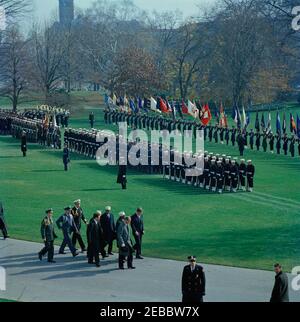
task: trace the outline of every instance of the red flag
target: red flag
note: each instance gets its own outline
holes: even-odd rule
[[[182,113],[185,114],[189,114],[189,111],[187,106],[184,101],[183,99],[182,101]]]
[[[165,102],[161,97],[160,99],[160,104],[159,102],[160,110],[164,113],[169,113],[169,110],[166,103]]]
[[[228,123],[226,115],[224,109],[223,105],[221,102],[220,111],[220,126],[223,127],[227,128],[228,127]]]
[[[212,115],[208,104],[207,104],[203,107],[202,112],[200,118],[202,125],[207,126],[210,122],[212,119]]]

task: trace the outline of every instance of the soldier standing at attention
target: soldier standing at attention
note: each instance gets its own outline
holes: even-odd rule
[[[275,264],[274,266],[274,270],[276,274],[275,279],[275,284],[272,293],[270,301],[272,303],[273,303],[289,302],[289,283],[287,275],[282,271],[282,268],[280,264]]]
[[[119,170],[117,179],[117,183],[120,184],[121,184],[123,190],[126,190],[127,188],[127,166],[124,164],[120,164],[119,166]]]
[[[70,162],[70,155],[68,147],[68,144],[65,144],[64,147],[63,152],[63,156],[64,170],[67,171],[68,171],[68,165]]]
[[[0,229],[2,232],[4,239],[10,238],[8,234],[6,225],[4,217],[4,210],[2,202],[0,200]]]
[[[27,139],[26,132],[24,131],[22,131],[21,140],[21,150],[23,154],[23,157],[26,157],[27,149]]]
[[[182,280],[182,296],[183,294],[182,303],[199,303],[203,302],[203,296],[205,296],[205,291],[206,283],[205,274],[202,266],[196,264],[196,258],[197,257],[193,256],[188,257],[189,265],[185,266],[183,271]]]
[[[53,219],[52,220],[53,213],[53,209],[48,209],[46,212],[46,216],[43,220],[41,224],[41,235],[45,245],[45,247],[39,252],[38,256],[40,261],[42,261],[43,256],[45,256],[48,252],[48,262],[51,263],[55,263],[54,259],[53,261],[54,255],[54,240],[58,237],[55,233]]]
[[[250,133],[249,137],[250,135],[250,147],[252,151],[254,148],[254,139],[255,135],[253,129],[251,129]]]
[[[75,224],[77,228],[77,231],[74,231],[72,237],[72,243],[76,249],[76,242],[78,241],[81,248],[81,251],[84,252],[86,251],[85,245],[84,243],[80,232],[81,228],[81,221],[83,221],[86,225],[87,223],[87,221],[84,215],[83,211],[81,207],[81,200],[79,199],[75,201],[74,202],[74,207],[72,208],[72,212],[71,212],[74,219]]]
[[[249,192],[253,192],[254,182],[255,167],[252,165],[252,161],[250,160],[248,160],[246,170],[247,180],[248,184],[247,189]]]
[[[95,117],[93,112],[91,112],[89,116],[89,120],[90,122],[91,128],[94,128],[94,125]]]
[[[79,255],[76,251],[76,250],[71,241],[70,234],[75,231],[77,231],[77,228],[75,224],[74,219],[71,213],[71,207],[68,207],[64,208],[65,213],[56,221],[57,227],[63,231],[63,236],[64,238],[60,248],[59,253],[63,255],[67,253],[64,252],[66,246],[68,246],[73,256],[74,257],[75,257]]]

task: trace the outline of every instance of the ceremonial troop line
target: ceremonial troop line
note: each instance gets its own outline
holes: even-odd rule
[[[294,158],[297,152],[300,157],[300,139],[294,134],[289,137],[286,133],[282,134],[275,134],[271,131],[264,130],[262,133],[259,131],[240,129],[234,127],[230,128],[221,126],[218,124],[214,125],[204,125],[194,120],[175,119],[163,117],[162,115],[136,114],[124,111],[106,109],[104,113],[104,120],[106,124],[117,124],[120,122],[126,122],[127,125],[135,129],[154,130],[167,130],[170,132],[177,130],[182,132],[187,131],[191,131],[194,135],[195,138],[197,130],[204,130],[204,139],[212,142],[235,146],[237,145],[241,156],[244,155],[245,148],[255,149],[258,151],[262,150],[267,153],[269,146],[269,152],[280,154],[283,152],[285,156],[289,154]]]
[[[16,115],[15,113],[10,110],[2,109],[0,109],[0,135],[11,135],[11,120],[12,116]]]
[[[56,225],[63,235],[63,240],[59,250],[59,255],[65,255],[65,248],[68,246],[74,258],[79,255],[76,245],[78,241],[82,253],[87,253],[88,264],[94,264],[100,268],[100,254],[103,260],[108,257],[113,255],[113,251],[114,242],[116,239],[119,252],[118,267],[123,270],[125,261],[127,261],[127,269],[136,269],[133,265],[133,254],[136,253],[136,259],[143,259],[142,254],[142,240],[144,233],[143,209],[138,207],[133,216],[126,216],[125,212],[121,211],[117,220],[114,217],[111,206],[107,206],[104,212],[100,211],[96,211],[88,222],[81,206],[81,200],[75,200],[73,207],[69,206],[64,208],[64,212],[56,221]],[[38,256],[41,261],[46,254],[49,263],[55,263],[54,258],[54,242],[57,237],[55,230],[53,216],[53,209],[46,210],[46,215],[41,224],[41,234],[45,247],[39,252]],[[82,224],[87,225],[86,233],[87,249],[83,239],[82,228]],[[132,242],[133,235],[135,243]]]
[[[121,184],[123,189],[126,189],[127,179],[127,166],[148,174],[162,174],[164,178],[189,185],[220,193],[225,191],[236,192],[240,190],[252,192],[254,185],[255,168],[250,159],[246,162],[243,158],[239,163],[237,159],[224,155],[214,155],[206,151],[201,153],[194,154],[190,152],[180,152],[176,149],[170,148],[160,143],[132,141],[126,142],[127,146],[127,156],[129,155],[132,148],[138,144],[138,157],[142,155],[147,155],[146,163],[140,162],[136,165],[132,165],[128,159],[125,165],[120,165],[120,153],[119,149],[121,136],[117,135],[115,138],[116,142],[116,154],[114,159],[115,165],[119,164],[119,171],[117,183]],[[69,150],[91,158],[97,159],[97,152],[109,139],[111,133],[104,131],[76,129],[67,129],[65,133],[64,164],[66,170],[69,160]],[[189,160],[195,159],[195,164],[191,166]],[[158,160],[153,157],[158,155]],[[198,166],[203,164],[203,168]],[[192,174],[192,170],[197,171]],[[108,151],[106,157],[109,157]]]

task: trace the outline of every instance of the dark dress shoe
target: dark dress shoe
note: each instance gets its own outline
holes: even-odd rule
[[[86,249],[82,249],[81,252],[81,253],[85,253],[87,250]]]
[[[94,262],[88,262],[88,264],[94,264]]]
[[[56,263],[56,261],[52,260],[48,260],[48,263]]]
[[[111,256],[115,255],[113,253],[109,253],[110,257]]]
[[[136,267],[135,267],[131,266],[133,267],[128,267],[128,269],[136,269]]]
[[[38,256],[39,260],[42,261],[43,257],[41,253],[39,253]]]
[[[73,256],[74,258],[78,256],[80,254],[76,252],[76,253],[73,254]]]
[[[96,264],[97,269],[98,268],[102,266],[100,264]]]
[[[145,259],[141,256],[137,256],[136,259],[142,259],[140,260]]]
[[[119,270],[124,270],[124,267],[119,267]]]

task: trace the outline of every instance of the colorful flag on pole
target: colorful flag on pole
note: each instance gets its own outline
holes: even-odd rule
[[[279,112],[277,112],[276,125],[276,131],[278,135],[281,135],[281,121],[280,117]]]
[[[212,115],[208,104],[205,104],[205,105],[202,110],[201,113],[199,113],[200,118],[201,122],[204,126],[207,126],[210,122],[212,119]]]
[[[268,133],[270,133],[272,130],[272,125],[271,112],[269,111],[268,117],[267,132]]]
[[[185,100],[182,100],[182,113],[185,114],[189,114],[188,105],[187,107],[184,101]]]
[[[159,98],[159,107],[161,112],[164,113],[169,113],[169,109],[165,101],[161,98]]]
[[[290,129],[291,133],[295,133],[296,135],[297,131],[297,127],[293,116],[291,112],[290,115]]]
[[[284,111],[283,121],[282,130],[282,131],[285,135],[287,127],[286,119],[286,115]]]
[[[226,128],[228,127],[228,123],[226,115],[224,109],[223,105],[221,102],[220,111],[220,126]]]
[[[261,127],[263,131],[264,131],[266,127],[264,113],[262,113],[261,122]]]

